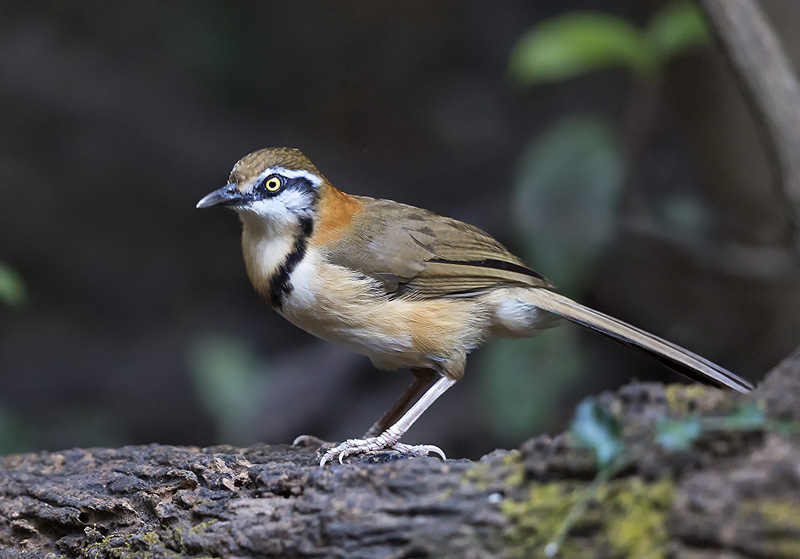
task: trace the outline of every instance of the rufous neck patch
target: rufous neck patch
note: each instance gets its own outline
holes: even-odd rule
[[[334,241],[346,233],[354,217],[362,211],[362,205],[360,201],[336,189],[326,181],[319,187],[319,193],[317,217],[313,233],[309,243],[313,246],[324,245]]]

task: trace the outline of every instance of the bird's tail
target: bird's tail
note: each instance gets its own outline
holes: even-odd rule
[[[695,381],[714,386],[732,389],[741,392],[749,392],[754,387],[750,382],[703,358],[670,342],[609,316],[582,305],[560,294],[544,289],[532,289],[526,291],[525,301],[539,308],[605,335],[627,346],[641,351],[654,358],[675,371]]]

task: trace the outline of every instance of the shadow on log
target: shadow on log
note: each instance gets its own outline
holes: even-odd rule
[[[568,436],[532,438],[515,451],[496,451],[477,462],[404,457],[387,453],[319,468],[316,450],[278,446],[190,448],[153,445],[106,449],[84,449],[9,456],[0,461],[0,543],[11,556],[115,558],[152,557],[272,557],[425,558],[544,557],[544,547],[596,472],[594,455],[571,445]],[[720,432],[703,437],[687,450],[671,453],[653,444],[614,479],[606,483],[566,538],[561,557],[607,558],[800,558],[800,442],[797,436],[759,430]],[[800,420],[800,354],[780,364],[752,396],[742,397],[698,386],[634,384],[600,397],[620,420],[625,441],[645,440],[658,417],[717,416],[752,398],[773,418],[788,422]]]

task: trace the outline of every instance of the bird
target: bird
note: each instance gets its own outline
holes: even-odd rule
[[[527,338],[565,318],[649,355],[686,377],[713,386],[746,393],[753,388],[752,383],[677,345],[579,303],[556,292],[554,285],[487,233],[467,223],[395,201],[348,194],[339,190],[297,149],[281,147],[257,150],[241,158],[233,167],[226,185],[201,198],[196,208],[227,207],[237,211],[242,225],[242,248],[246,272],[255,290],[271,308],[296,326],[320,338],[341,345],[368,357],[376,368],[386,370],[410,369],[414,378],[410,386],[361,438],[348,439],[323,452],[319,466],[360,453],[395,451],[421,456],[436,454],[445,460],[445,453],[436,445],[406,445],[399,440],[429,406],[463,377],[468,354],[491,337]]]

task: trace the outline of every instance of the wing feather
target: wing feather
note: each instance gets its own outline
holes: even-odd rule
[[[390,296],[407,295],[425,299],[452,296],[468,296],[499,287],[514,286],[553,287],[549,281],[535,272],[491,236],[474,226],[421,209],[391,201],[360,197],[356,197],[364,210],[353,219],[352,232],[325,246],[328,259],[333,263],[347,267],[378,281]]]

